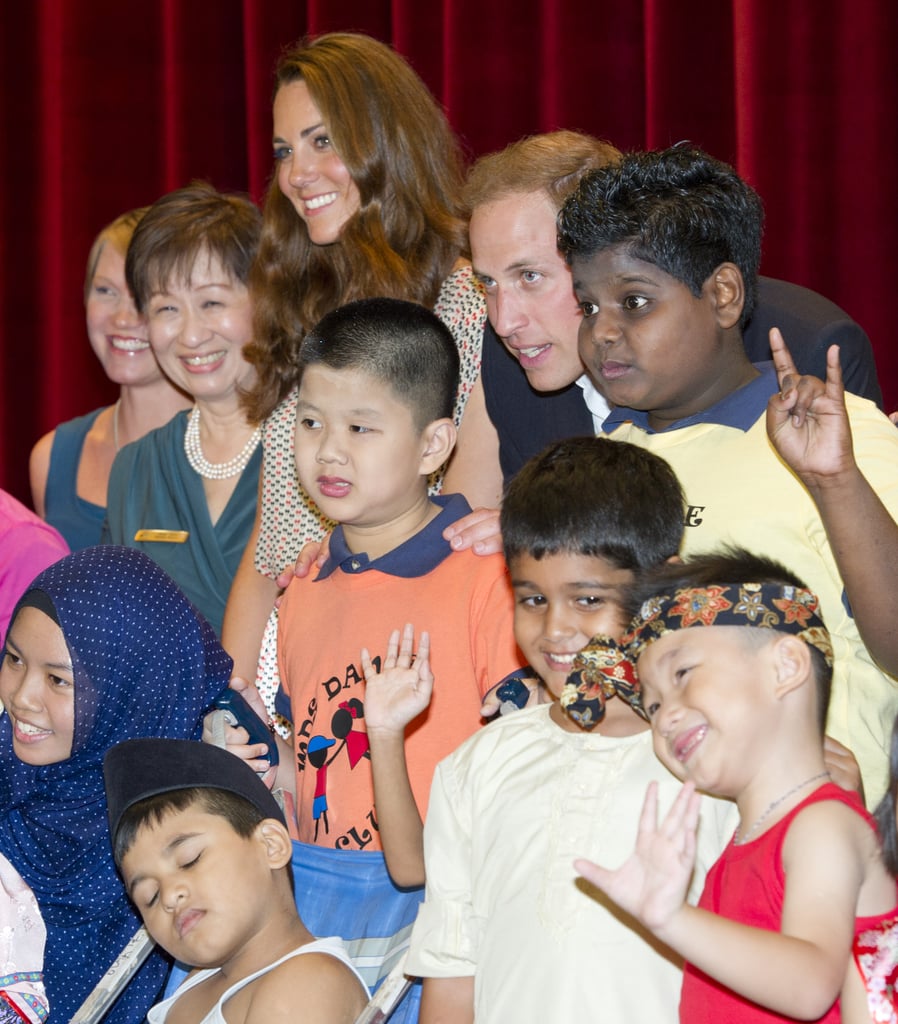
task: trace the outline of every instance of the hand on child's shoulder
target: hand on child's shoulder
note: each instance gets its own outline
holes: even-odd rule
[[[368,1002],[368,997],[361,984],[349,968],[337,958],[323,952],[294,956],[254,982],[251,1000],[243,1024],[291,1024],[300,1019],[306,1024],[352,1024]]]
[[[277,578],[277,586],[283,590],[287,588],[294,578],[304,578],[310,575],[313,569],[318,570],[325,564],[329,556],[330,533],[320,541],[311,540],[306,542],[298,555],[294,567],[287,566]]]
[[[455,551],[470,549],[477,555],[502,553],[502,539],[499,524],[499,510],[480,507],[453,523],[444,530],[443,535]]]
[[[827,735],[824,738],[824,762],[832,781],[847,791],[856,793],[863,803],[865,799],[863,784],[860,767],[852,751],[831,736]]]

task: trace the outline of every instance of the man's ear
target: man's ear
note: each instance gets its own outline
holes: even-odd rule
[[[791,634],[779,633],[771,645],[776,678],[774,688],[774,696],[779,699],[813,680],[813,668],[809,646],[800,638]]]
[[[724,262],[715,269],[710,276],[711,295],[715,306],[717,321],[721,328],[727,329],[738,325],[745,303],[745,286],[742,274],[738,267],[730,262]]]
[[[272,869],[283,867],[292,860],[292,843],[286,827],[280,822],[272,818],[266,818],[257,825],[254,835],[261,845]]]
[[[451,419],[445,418],[432,421],[425,427],[422,433],[422,444],[421,471],[423,475],[428,475],[441,467],[449,458],[455,446],[457,437],[457,429]]]

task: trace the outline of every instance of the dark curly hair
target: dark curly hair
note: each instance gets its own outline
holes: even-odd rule
[[[575,259],[587,259],[610,247],[623,246],[630,257],[653,264],[685,285],[698,298],[707,279],[721,262],[731,262],[739,268],[745,285],[745,303],[739,323],[742,329],[749,320],[756,302],[763,219],[761,197],[728,165],[695,148],[682,145],[663,150],[626,154],[619,163],[587,174],[564,204],[559,215],[559,248],[569,263]]]

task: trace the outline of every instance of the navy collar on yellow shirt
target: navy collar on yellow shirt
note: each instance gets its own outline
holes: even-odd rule
[[[664,433],[700,423],[709,423],[727,426],[747,432],[764,412],[770,397],[779,387],[775,370],[772,361],[754,364],[760,375],[705,410],[667,426]],[[614,407],[601,428],[608,435],[625,422],[630,422],[649,433],[657,432],[648,425],[648,412],[622,407]]]
[[[329,557],[319,573],[316,582],[326,578],[338,568],[348,574],[357,574],[369,570],[375,570],[388,575],[404,578],[415,578],[431,573],[453,550],[442,535],[444,529],[471,511],[469,504],[461,494],[448,495],[430,496],[430,500],[441,508],[439,514],[418,532],[398,547],[373,560],[364,553],[353,553],[347,547],[342,526],[337,526],[331,535],[329,543]]]

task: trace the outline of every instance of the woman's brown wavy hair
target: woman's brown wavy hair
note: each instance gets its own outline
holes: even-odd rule
[[[441,284],[466,246],[461,197],[463,169],[459,146],[440,106],[405,60],[387,45],[361,34],[333,33],[302,42],[285,53],[277,66],[275,90],[294,81],[305,81],[335,148],[360,193],[360,208],[346,223],[337,242],[324,246],[311,244],[304,223],[279,188],[274,173],[265,199],[262,238],[250,281],[255,313],[254,343],[245,350],[257,370],[257,385],[246,397],[247,412],[255,422],[267,417],[298,379],[297,350],[302,337],[326,312],[355,299],[379,296],[399,298],[433,306]]]

